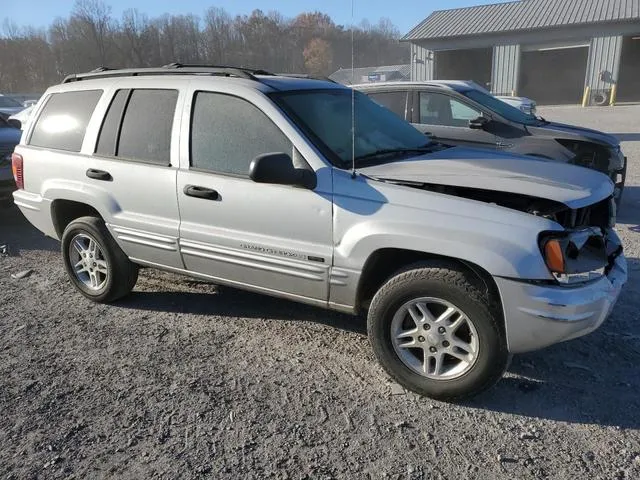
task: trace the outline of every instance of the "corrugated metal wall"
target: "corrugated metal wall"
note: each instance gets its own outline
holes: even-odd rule
[[[603,90],[610,90],[618,80],[623,39],[623,36],[608,36],[606,37],[594,37],[591,41],[589,57],[586,76],[586,85],[590,87],[592,92]]]
[[[434,79],[434,55],[432,51],[415,44],[411,44],[411,81],[425,81]]]
[[[512,93],[517,91],[520,61],[520,45],[496,45],[493,49],[493,61],[492,68],[491,91],[496,95],[512,95]]]

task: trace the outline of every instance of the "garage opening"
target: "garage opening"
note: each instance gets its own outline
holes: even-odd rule
[[[636,102],[640,101],[640,33],[639,35],[626,37],[623,40],[622,51],[618,84],[617,102]]]
[[[440,51],[435,51],[435,78],[443,80],[472,80],[484,87],[488,87],[491,80],[492,56],[492,48],[479,48],[475,49]]]
[[[588,45],[579,46],[543,48],[526,50],[522,51],[518,94],[533,99],[540,105],[571,104],[579,104],[583,97],[589,50]]]

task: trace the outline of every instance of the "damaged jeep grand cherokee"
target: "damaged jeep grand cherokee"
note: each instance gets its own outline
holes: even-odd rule
[[[76,290],[95,302],[110,302],[129,294],[135,286],[139,265],[156,268],[367,317],[368,333],[375,355],[389,374],[405,388],[436,398],[454,400],[477,394],[500,379],[511,356],[590,333],[608,317],[628,276],[621,243],[614,230],[613,182],[601,173],[571,165],[492,152],[431,144],[412,126],[362,94],[326,81],[285,77],[241,69],[171,66],[166,68],[97,72],[74,76],[47,91],[13,155],[13,170],[18,188],[14,201],[37,228],[61,241],[64,266]]]

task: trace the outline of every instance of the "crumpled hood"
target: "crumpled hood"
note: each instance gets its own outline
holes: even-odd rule
[[[614,136],[597,130],[554,122],[550,122],[540,126],[527,126],[531,133],[535,135],[563,138],[571,138],[577,140],[590,140],[613,147],[617,147],[620,143],[618,139]]]
[[[559,162],[488,151],[456,147],[418,157],[357,169],[364,175],[380,179],[404,181],[473,188],[514,193],[561,202],[571,208],[580,208],[597,202],[611,195],[613,191],[613,184],[609,178],[596,171]]]

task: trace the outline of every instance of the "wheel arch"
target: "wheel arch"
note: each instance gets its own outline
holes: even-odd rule
[[[104,219],[97,209],[86,203],[74,200],[60,199],[53,200],[51,204],[51,216],[56,234],[59,240],[61,239],[64,231],[71,222],[78,218],[86,216],[91,216]]]
[[[452,257],[407,249],[395,248],[382,248],[375,251],[368,257],[358,281],[355,310],[360,313],[367,310],[370,302],[375,294],[384,283],[395,274],[414,264],[431,262],[436,263],[446,262],[468,273],[476,288],[486,295],[496,313],[500,315],[502,328],[504,328],[502,301],[497,285],[492,275],[482,267],[472,262]]]

